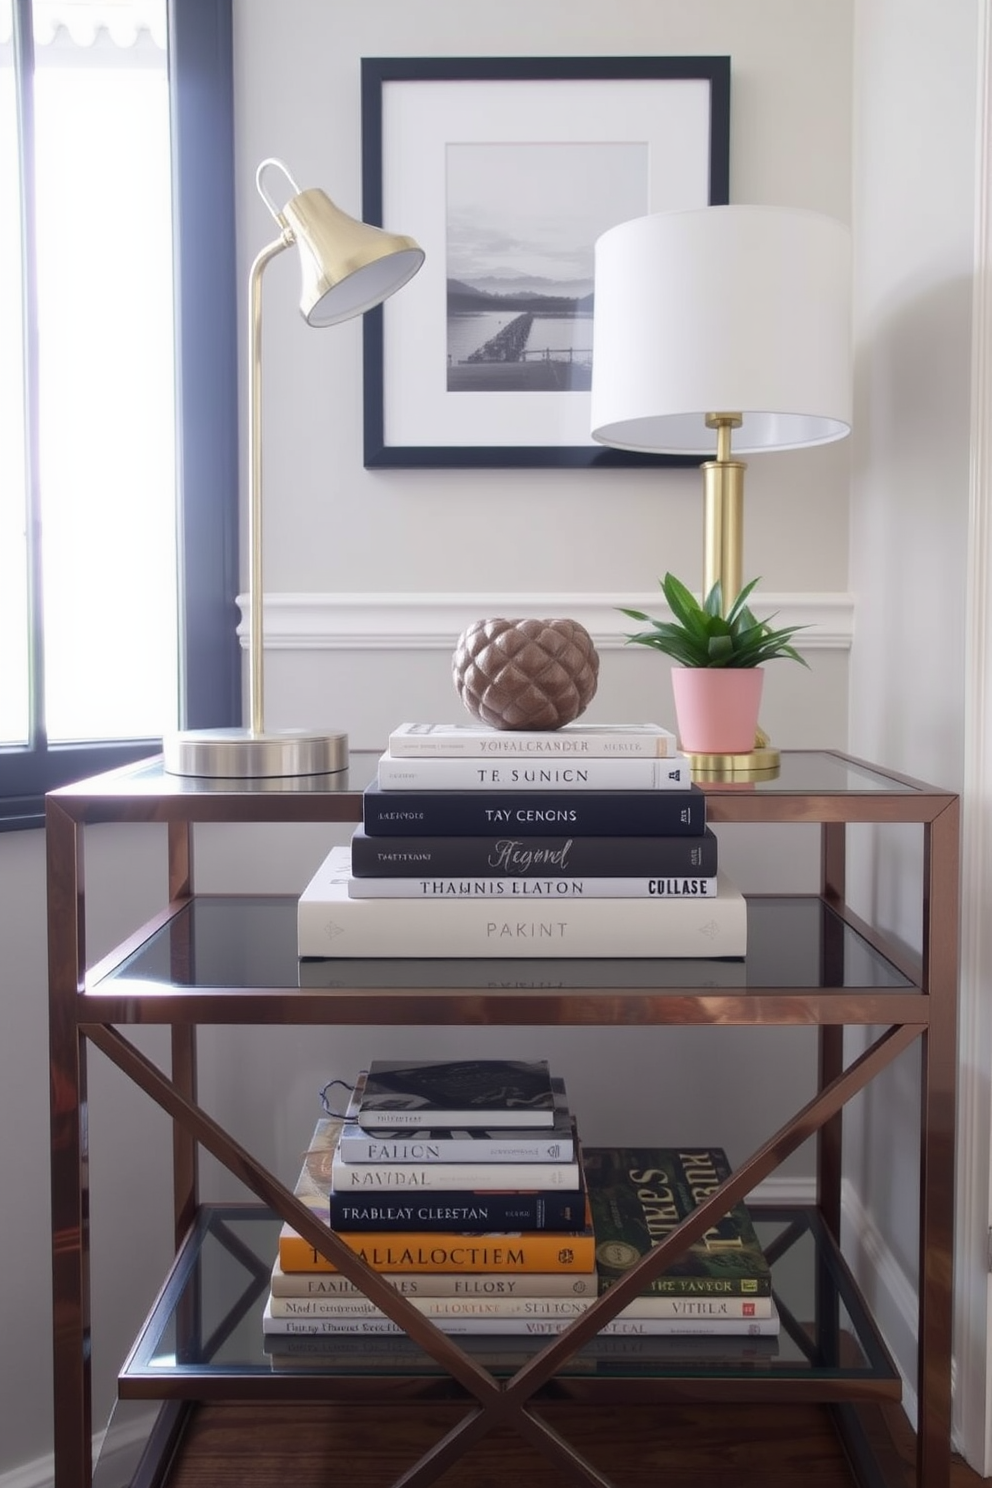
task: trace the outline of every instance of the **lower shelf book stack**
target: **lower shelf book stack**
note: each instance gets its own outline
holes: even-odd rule
[[[375,1063],[359,1077],[343,1118],[320,1117],[295,1192],[298,1198],[444,1331],[480,1335],[528,1334],[538,1322],[559,1321],[564,1325],[596,1297],[595,1245],[577,1135],[562,1080],[552,1077],[545,1062],[455,1061],[385,1069],[387,1106],[367,1089],[380,1074]],[[288,1225],[283,1226],[262,1325],[272,1353],[272,1338],[343,1337],[365,1334],[402,1335],[402,1330]],[[429,1079],[447,1081],[448,1117],[459,1122],[442,1128],[440,1110],[423,1104]],[[482,1081],[502,1098],[477,1110],[470,1090]],[[532,1088],[510,1084],[521,1071],[547,1087],[545,1101]],[[411,1080],[409,1101],[402,1097],[402,1073]]]
[[[320,1117],[295,1190],[297,1198],[443,1331],[463,1336],[477,1357],[511,1365],[526,1341],[562,1331],[730,1172],[721,1149],[582,1149],[562,1080],[551,1077],[552,1124],[533,1128],[500,1126],[461,1128],[361,1125],[365,1077],[360,1077],[343,1118]],[[598,1332],[575,1356],[579,1369],[624,1340],[624,1357],[671,1357],[676,1339],[711,1340],[717,1350],[745,1342],[772,1348],[779,1329],[769,1270],[745,1207],[739,1204],[676,1263]],[[274,1368],[356,1366],[364,1346],[368,1358],[431,1368],[432,1363],[389,1317],[287,1224],[282,1227],[262,1323],[266,1351]]]
[[[479,729],[470,741],[454,726],[402,725],[379,760],[376,780],[364,792],[363,821],[348,846],[334,847],[301,894],[298,915],[298,950],[300,958],[435,957],[742,958],[746,952],[747,923],[745,899],[717,865],[717,839],[706,823],[706,795],[691,781],[688,760],[673,751],[670,733],[648,724],[546,734]],[[431,757],[407,757],[394,751],[412,744],[432,747]],[[482,751],[476,758],[460,753],[469,741]]]

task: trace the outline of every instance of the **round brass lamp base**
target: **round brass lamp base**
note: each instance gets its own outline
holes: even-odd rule
[[[349,762],[348,735],[342,732],[327,733],[293,730],[257,733],[240,728],[180,732],[164,740],[164,768],[170,774],[220,779],[253,779],[306,776],[333,773],[345,770]]]
[[[780,770],[780,752],[768,744],[743,753],[706,753],[686,752],[694,782],[705,782],[764,780],[777,778]]]

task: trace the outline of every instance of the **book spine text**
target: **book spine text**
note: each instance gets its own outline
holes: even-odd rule
[[[522,836],[558,834],[626,836],[699,835],[705,827],[705,796],[701,790],[553,791],[435,790],[379,791],[369,786],[364,793],[363,822],[366,834],[477,836],[499,834]]]
[[[410,724],[392,732],[388,739],[388,752],[396,758],[473,758],[523,754],[530,758],[559,757],[604,758],[651,758],[671,756],[676,753],[676,738],[673,732],[652,726],[619,724],[592,729],[570,726],[549,732],[509,731],[450,725],[422,725]]]
[[[695,898],[716,897],[718,880],[715,875],[710,877],[594,878],[555,877],[493,878],[471,877],[449,878],[352,878],[347,885],[350,898],[408,898],[412,899],[471,898],[503,899],[508,901],[601,898]]]
[[[780,1332],[778,1317],[748,1319],[621,1319],[604,1324],[597,1336],[642,1335],[721,1335],[774,1336]],[[404,1331],[390,1319],[369,1317],[329,1318],[288,1318],[263,1315],[263,1333],[270,1334],[326,1335],[360,1333],[399,1334]],[[449,1318],[432,1319],[439,1330],[449,1333],[524,1335],[556,1334],[568,1327],[574,1318]]]
[[[521,1189],[575,1191],[581,1186],[578,1162],[546,1163],[535,1162],[499,1163],[410,1163],[354,1163],[343,1160],[339,1152],[332,1163],[332,1187],[338,1195],[349,1191],[369,1194],[405,1192],[415,1194],[423,1190],[463,1192],[491,1189],[517,1190]]]
[[[555,1193],[484,1193],[436,1192],[414,1196],[401,1193],[336,1193],[331,1191],[329,1212],[331,1227],[337,1232],[461,1230],[466,1233],[489,1233],[499,1230],[533,1230],[580,1231],[584,1223],[585,1198],[581,1191]]]
[[[383,755],[379,762],[377,778],[381,791],[462,790],[525,791],[638,790],[684,790],[692,784],[691,767],[685,756],[649,759],[588,759],[554,760],[507,756],[499,759],[396,758]]]
[[[519,1300],[524,1297],[595,1297],[598,1293],[598,1275],[592,1271],[586,1273],[533,1273],[499,1276],[447,1273],[428,1273],[420,1275],[385,1275],[385,1279],[407,1297]],[[316,1298],[320,1297],[366,1299],[358,1286],[337,1272],[309,1273],[286,1272],[276,1266],[271,1277],[271,1293],[273,1297]]]
[[[483,1273],[498,1275],[525,1272],[588,1272],[595,1267],[595,1241],[591,1228],[581,1234],[564,1237],[552,1231],[515,1235],[476,1236],[431,1234],[393,1234],[376,1238],[362,1233],[344,1233],[338,1237],[365,1260],[374,1270],[393,1273],[442,1272]],[[298,1234],[285,1228],[279,1239],[278,1258],[283,1271],[308,1272],[334,1271],[334,1265]]]
[[[341,1158],[349,1164],[408,1163],[496,1163],[508,1162],[545,1163],[572,1162],[574,1158],[574,1137],[565,1131],[535,1132],[479,1133],[472,1137],[444,1137],[420,1132],[406,1136],[374,1137],[356,1125],[344,1126],[339,1149]]]
[[[427,877],[496,876],[518,879],[537,877],[705,878],[717,875],[717,839],[709,828],[697,836],[552,836],[523,836],[513,833],[471,837],[368,835],[359,827],[351,840],[351,873],[356,877],[422,879]]]

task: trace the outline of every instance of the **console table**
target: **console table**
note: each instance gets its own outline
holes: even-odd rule
[[[195,894],[192,832],[197,823],[356,822],[377,755],[356,753],[343,774],[282,782],[209,782],[167,775],[157,758],[54,791],[47,798],[54,1296],[55,1488],[92,1488],[86,1056],[91,1043],[172,1118],[175,1263],[119,1374],[119,1399],[162,1402],[132,1488],[167,1482],[167,1463],[197,1403],[289,1402],[449,1401],[460,1406],[450,1431],[395,1481],[404,1488],[431,1483],[488,1431],[508,1426],[542,1451],[571,1482],[608,1488],[608,1480],[542,1418],[542,1403],[727,1403],[826,1404],[861,1488],[895,1485],[861,1418],[874,1403],[900,1400],[900,1377],[844,1261],[839,1246],[843,1107],[901,1053],[915,1046],[921,1062],[917,1488],[947,1488],[949,1478],[959,813],[958,797],[837,752],[785,751],[779,777],[746,785],[705,784],[709,823],[818,823],[822,880],[817,894],[749,895],[749,955],[726,985],[678,962],[678,983],[664,961],[591,961],[569,983],[567,962],[541,989],[493,987],[484,973],[458,986],[424,984],[413,963],[397,962],[379,986],[337,961],[326,985],[300,985],[293,896]],[[197,1029],[200,1024],[424,1025],[431,1024],[642,1026],[662,1038],[664,1026],[816,1026],[819,1040],[818,1080],[808,1102],[623,1280],[561,1335],[533,1340],[524,1357],[502,1367],[480,1365],[463,1337],[444,1335],[325,1228],[197,1103]],[[773,1356],[729,1360],[702,1340],[698,1358],[627,1358],[595,1340],[600,1325],[732,1204],[745,1197],[811,1136],[817,1144],[817,1201],[798,1209],[749,1204],[772,1265],[783,1335]],[[261,1316],[279,1223],[286,1220],[326,1254],[405,1330],[410,1362],[376,1362],[376,1350],[336,1367],[275,1369],[262,1348]],[[102,823],[164,823],[168,841],[168,903],[98,965],[86,959],[85,827]],[[911,956],[853,913],[844,899],[848,825],[855,823],[915,823],[922,833],[921,958]],[[197,1145],[219,1158],[259,1199],[255,1206],[201,1202],[197,1181]],[[171,1029],[171,1071],[163,1074],[126,1036],[128,1025],[163,1024]],[[865,1052],[845,1062],[842,1031],[855,1025],[873,1030]],[[246,968],[234,951],[249,932],[265,950]]]

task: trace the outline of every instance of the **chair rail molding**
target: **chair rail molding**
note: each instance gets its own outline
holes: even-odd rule
[[[644,594],[486,592],[482,593],[267,593],[263,599],[264,644],[268,650],[450,650],[465,627],[480,617],[568,616],[584,625],[600,650],[621,648],[633,623],[618,612],[621,605],[663,617],[668,610],[658,589]],[[777,624],[809,626],[796,640],[797,650],[850,650],[854,628],[854,597],[846,593],[761,594],[758,610],[775,614]],[[237,601],[242,616],[237,632],[246,648],[251,603],[247,594],[239,594]]]

